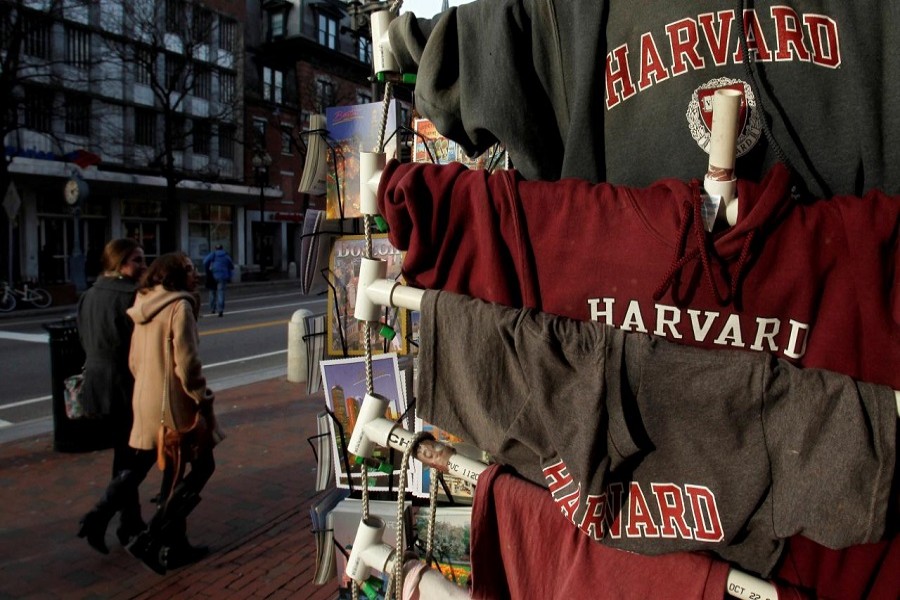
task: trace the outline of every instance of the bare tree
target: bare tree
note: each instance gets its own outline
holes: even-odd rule
[[[63,0],[46,0],[43,4],[14,0],[0,0],[0,37],[3,41],[0,51],[0,138],[9,149],[0,165],[0,187],[4,192],[9,182],[9,166],[23,150],[22,145],[40,139],[42,143],[34,150],[48,157],[65,154],[70,126],[78,119],[68,100],[73,99],[72,104],[79,104],[74,98],[88,80],[94,81],[102,74],[94,69],[100,59],[90,53],[91,46],[87,29],[75,21],[62,22]],[[54,37],[64,39],[64,44],[54,44]],[[54,128],[54,123],[64,123],[64,128]],[[87,122],[89,109],[82,116]]]
[[[211,10],[192,0],[138,1],[120,0],[117,10],[103,16],[107,21],[104,30],[111,33],[104,41],[109,59],[120,63],[135,84],[133,126],[123,126],[121,132],[132,155],[130,159],[138,168],[161,175],[167,181],[163,207],[164,215],[173,226],[164,229],[162,250],[176,248],[181,210],[178,183],[186,179],[213,181],[224,178],[215,165],[185,167],[184,155],[189,152],[208,155],[214,132],[218,133],[220,155],[225,144],[239,143],[242,118],[242,99],[235,74],[215,68],[213,47],[229,44],[228,50],[240,60],[239,28],[217,20]],[[115,123],[106,126],[115,138]],[[223,29],[231,26],[226,36]]]
[[[92,0],[45,0],[41,2],[27,2],[23,0],[0,0],[0,138],[3,142],[4,152],[0,165],[0,197],[7,191],[11,181],[10,167],[20,156],[49,159],[66,160],[69,152],[81,145],[71,140],[83,140],[91,121],[90,98],[85,90],[104,74],[96,69],[99,59],[91,51],[91,34],[85,23]],[[0,237],[13,236],[6,211],[0,211],[5,226],[0,231]],[[7,278],[14,279],[11,250]],[[69,18],[63,21],[64,10]]]

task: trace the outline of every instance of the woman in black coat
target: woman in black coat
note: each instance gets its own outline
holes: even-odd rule
[[[102,553],[108,552],[105,540],[106,529],[116,511],[108,501],[111,491],[122,482],[122,473],[129,468],[135,452],[128,444],[132,423],[132,394],[134,381],[128,366],[128,359],[133,323],[125,312],[134,302],[137,282],[146,269],[143,249],[134,239],[114,239],[106,244],[101,259],[103,273],[79,299],[77,317],[79,336],[86,355],[83,392],[85,403],[107,418],[112,428],[114,454],[111,479],[106,492],[91,511],[81,519],[78,537],[85,537],[92,547]],[[135,488],[121,512],[117,536],[124,546],[146,527],[141,515],[139,497]]]

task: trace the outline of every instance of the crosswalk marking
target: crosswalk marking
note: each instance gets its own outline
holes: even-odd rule
[[[0,339],[38,343],[43,343],[45,344],[49,342],[49,336],[47,333],[41,334],[30,334],[11,332],[0,331]]]

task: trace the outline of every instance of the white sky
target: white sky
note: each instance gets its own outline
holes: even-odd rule
[[[423,18],[429,18],[441,10],[442,0],[403,0],[400,11],[401,13],[412,12],[418,17]],[[472,0],[449,0],[449,7],[458,6],[469,2]]]

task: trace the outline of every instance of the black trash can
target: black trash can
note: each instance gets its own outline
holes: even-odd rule
[[[48,331],[51,356],[52,411],[54,427],[54,450],[61,452],[86,452],[109,448],[113,446],[112,431],[108,418],[72,420],[67,417],[65,409],[65,392],[64,379],[81,371],[85,360],[85,353],[79,340],[77,324],[74,318],[70,317],[59,321],[43,324],[44,329]]]

